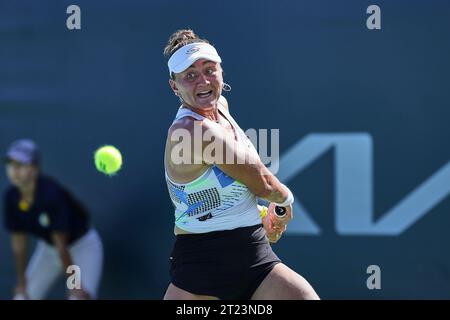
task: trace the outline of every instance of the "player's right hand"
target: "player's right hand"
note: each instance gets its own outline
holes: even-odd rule
[[[288,222],[291,220],[293,215],[291,206],[286,207],[287,211],[285,216],[281,218],[276,215],[275,210],[275,203],[270,203],[266,216],[262,219],[263,225],[266,231],[266,235],[271,243],[276,243],[281,237],[284,231],[286,230]]]

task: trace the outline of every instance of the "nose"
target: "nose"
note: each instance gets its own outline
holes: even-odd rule
[[[202,73],[201,72],[197,80],[197,84],[209,84],[210,82],[206,76]]]

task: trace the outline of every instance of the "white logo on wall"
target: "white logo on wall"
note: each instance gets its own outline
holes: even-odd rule
[[[450,195],[450,161],[439,168],[400,200],[378,219],[375,219],[373,194],[374,184],[373,143],[371,135],[367,133],[338,133],[323,134],[315,133],[308,135],[299,141],[283,154],[280,160],[278,178],[286,184],[330,150],[334,150],[335,192],[334,199],[335,231],[341,235],[365,235],[396,236],[408,229],[440,202]],[[297,196],[294,205],[294,211],[299,218],[292,221],[286,232],[290,234],[297,234],[320,235],[322,230],[302,204],[302,198]]]
[[[67,18],[66,23],[66,25],[69,30],[80,30],[81,28],[81,10],[79,6],[75,5],[69,5],[67,8],[66,13],[68,14],[72,14]]]
[[[45,212],[44,212],[39,215],[39,224],[43,227],[45,228],[49,226],[50,224],[50,220],[49,215]]]

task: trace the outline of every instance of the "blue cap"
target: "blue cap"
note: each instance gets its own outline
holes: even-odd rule
[[[6,155],[6,160],[13,160],[25,164],[38,164],[40,160],[39,150],[35,142],[29,139],[21,139],[12,143],[9,148]]]

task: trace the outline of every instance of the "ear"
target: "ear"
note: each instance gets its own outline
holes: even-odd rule
[[[178,93],[178,89],[174,80],[170,79],[169,80],[169,84],[174,93],[176,94]]]

